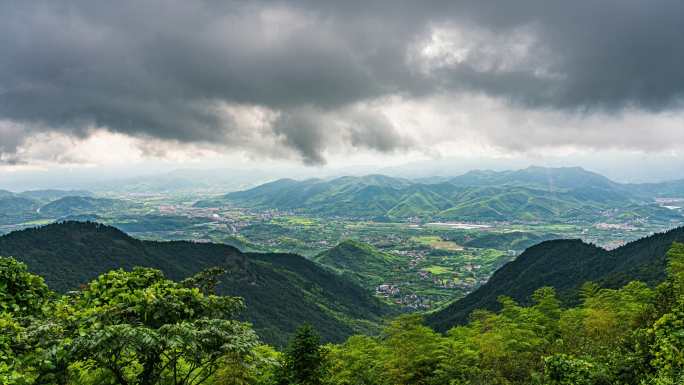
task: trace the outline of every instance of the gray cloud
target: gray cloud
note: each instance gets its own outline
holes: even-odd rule
[[[305,164],[322,164],[326,163],[324,151],[328,149],[335,149],[346,145],[356,148],[368,149],[383,152],[391,152],[398,149],[407,148],[413,145],[412,140],[399,134],[391,122],[380,113],[371,110],[355,108],[347,108],[329,112],[308,107],[289,111],[280,115],[273,125],[273,130],[285,145],[296,150]]]
[[[343,146],[389,152],[411,145],[388,120],[375,112],[359,111],[359,105],[390,95],[417,98],[447,92],[473,92],[501,98],[521,108],[548,108],[564,110],[619,110],[627,106],[656,111],[678,107],[684,90],[684,3],[678,0],[587,0],[552,2],[538,0],[452,1],[235,1],[125,0],[114,2],[84,0],[0,1],[0,120],[85,137],[95,126],[135,136],[254,149],[253,134],[216,105],[258,106],[278,114],[267,134],[308,163],[324,163],[326,149]],[[37,131],[32,128],[10,136],[3,132],[0,150],[8,160],[24,137]]]
[[[297,149],[301,155],[306,164],[320,164],[325,163],[324,155],[319,151],[323,147],[326,138],[323,131],[320,126],[321,123],[316,115],[312,116],[306,114],[296,113],[287,113],[277,119],[274,128],[275,133],[281,137],[284,144]]]
[[[0,122],[0,154],[7,154],[16,152],[17,148],[22,144],[26,133],[21,128],[16,125],[5,122]]]

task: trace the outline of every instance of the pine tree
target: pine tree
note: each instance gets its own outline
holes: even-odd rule
[[[320,338],[314,328],[309,324],[304,324],[298,328],[285,353],[284,360],[279,378],[278,385],[320,385],[322,382],[322,372],[324,357],[324,352],[320,345]]]

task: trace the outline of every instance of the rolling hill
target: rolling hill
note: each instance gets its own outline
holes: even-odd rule
[[[544,286],[553,286],[561,298],[570,303],[576,300],[577,289],[585,282],[592,281],[604,287],[617,288],[633,280],[641,280],[653,286],[664,279],[666,262],[665,255],[672,243],[684,241],[684,226],[664,233],[659,233],[630,243],[610,251],[585,243],[580,240],[556,240],[546,241],[527,249],[518,257],[495,272],[488,282],[467,296],[452,303],[443,309],[429,315],[426,319],[427,323],[440,331],[444,331],[455,325],[465,323],[473,310],[478,309],[497,310],[498,306],[497,298],[501,295],[509,296],[524,304],[529,303],[531,294],[538,288]]]
[[[91,199],[91,192],[79,190],[34,190],[15,193],[5,190],[0,190],[0,224],[16,224],[43,219],[52,219],[44,214],[46,213],[61,216],[64,214],[51,213],[50,208],[60,204],[53,205],[52,203],[62,199],[68,198],[66,202],[70,200]],[[49,209],[41,214],[41,212],[46,205]],[[63,203],[61,207],[65,207],[68,203]]]
[[[40,207],[40,203],[31,199],[21,197],[13,195],[2,197],[0,197],[0,224],[6,224],[19,223],[31,220],[37,217],[36,210]]]
[[[462,243],[465,246],[479,248],[490,248],[504,250],[519,250],[521,251],[544,241],[561,238],[559,235],[551,233],[541,233],[514,231],[508,232],[488,232],[480,235],[473,239],[467,240]]]
[[[371,175],[364,177],[343,177],[330,180],[310,179],[302,181],[297,181],[290,179],[283,179],[261,185],[252,189],[228,194],[219,200],[198,202],[196,206],[209,206],[226,202],[247,207],[262,208],[276,208],[284,210],[304,210],[308,212],[325,215],[337,215],[345,212],[353,216],[371,217],[384,215],[395,206],[402,190],[412,185],[411,181],[378,175]]]
[[[76,215],[93,214],[97,212],[130,209],[134,204],[126,201],[114,199],[98,198],[83,196],[66,196],[51,202],[41,207],[39,211],[42,216],[54,218],[59,218]]]
[[[372,290],[378,285],[386,282],[387,277],[391,275],[391,271],[407,263],[407,261],[403,261],[401,256],[391,254],[379,251],[372,246],[364,243],[351,240],[347,240],[340,243],[336,246],[313,257],[313,260],[332,269],[337,272],[354,280],[360,285]]]
[[[92,197],[94,193],[84,190],[68,190],[48,189],[43,190],[32,190],[21,192],[15,195],[22,197],[39,201],[44,203],[48,203],[62,198],[69,197]]]
[[[656,219],[666,222],[684,219],[679,211],[664,212],[645,191],[652,191],[641,185],[618,184],[600,175],[578,168],[553,168],[531,167],[526,169],[513,171],[472,171],[461,176],[449,179],[440,178],[422,182],[377,175],[358,177],[343,177],[329,180],[315,179],[301,181],[283,179],[261,185],[251,189],[227,194],[216,199],[196,202],[196,206],[207,207],[226,205],[256,209],[278,209],[323,216],[383,219],[404,219],[412,217],[449,221],[522,221],[526,222],[591,220],[603,211],[617,209],[645,218]]]
[[[229,270],[218,289],[220,294],[242,296],[248,305],[244,316],[266,342],[282,346],[290,335],[302,322],[309,322],[317,327],[326,341],[340,341],[355,332],[372,330],[391,310],[356,284],[300,256],[291,254],[245,254],[228,245],[181,241],[167,242],[139,241],[112,227],[88,222],[64,222],[15,232],[0,237],[0,255],[11,256],[27,263],[31,271],[43,276],[51,288],[62,292],[75,289],[91,280],[99,274],[117,268],[129,269],[135,266],[153,267],[162,270],[170,279],[180,280],[209,267],[220,266]]]

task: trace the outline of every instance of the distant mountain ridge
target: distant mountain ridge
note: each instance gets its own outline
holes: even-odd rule
[[[416,181],[379,175],[371,175],[360,177],[342,177],[328,180],[310,179],[301,181],[283,179],[261,185],[248,190],[230,193],[217,199],[200,201],[195,205],[206,207],[226,205],[258,209],[280,209],[316,215],[396,219],[419,217],[441,220],[491,221],[542,221],[585,218],[605,209],[620,208],[630,213],[639,205],[640,215],[651,215],[655,217],[663,213],[653,203],[654,196],[648,191],[680,191],[684,197],[684,182],[678,190],[679,183],[651,185],[620,184],[600,175],[578,167],[556,168],[530,167],[522,170],[508,171],[474,171],[452,178],[438,178],[433,181]],[[673,212],[675,217],[683,219],[679,213]]]
[[[46,282],[51,288],[62,292],[78,288],[103,272],[119,268],[130,269],[137,265],[161,269],[171,279],[180,280],[209,267],[220,266],[229,270],[218,290],[220,294],[244,297],[247,305],[245,318],[254,324],[255,329],[266,342],[281,345],[285,344],[289,336],[302,322],[309,322],[316,326],[326,341],[340,341],[353,333],[371,330],[392,310],[355,283],[300,256],[291,254],[275,254],[243,253],[228,245],[182,241],[166,242],[143,241],[133,238],[113,227],[90,222],[64,222],[15,232],[0,237],[0,255],[14,257],[26,263],[31,271],[45,277]]]
[[[31,190],[20,192],[15,195],[36,200],[47,203],[47,202],[51,202],[62,198],[78,196],[79,197],[92,197],[95,195],[91,192],[86,190],[69,190],[47,189],[42,190]]]
[[[28,190],[14,193],[16,192],[0,189],[0,198],[13,197],[21,197],[46,202],[52,201],[69,196],[76,196],[91,197],[95,194],[86,190],[73,190],[51,189],[44,189]]]
[[[630,243],[610,251],[585,243],[580,240],[556,240],[546,241],[529,248],[514,260],[496,271],[487,283],[465,297],[454,302],[443,309],[429,315],[426,319],[427,323],[439,330],[444,331],[455,325],[465,323],[473,310],[480,309],[495,310],[499,308],[497,298],[501,295],[509,296],[522,303],[529,303],[531,294],[538,288],[544,286],[553,286],[558,292],[560,297],[570,302],[576,300],[577,291],[581,285],[588,281],[593,281],[604,287],[616,288],[636,279],[654,285],[663,280],[665,276],[666,259],[665,255],[672,242],[684,242],[684,226],[667,232],[655,234]]]
[[[90,214],[98,211],[109,210],[122,210],[134,206],[132,203],[116,199],[100,198],[96,198],[81,196],[66,196],[50,202],[40,208],[40,214],[57,218],[76,215]]]
[[[61,219],[70,217],[95,214],[95,212],[130,209],[134,204],[123,200],[94,197],[93,193],[83,190],[53,190],[33,190],[16,193],[5,190],[0,190],[0,224],[20,224],[26,222],[48,219]]]
[[[451,183],[472,186],[512,185],[535,186],[552,190],[557,190],[583,188],[589,187],[594,188],[609,189],[619,187],[620,184],[612,181],[606,177],[594,172],[588,171],[580,167],[572,167],[550,168],[532,166],[524,169],[503,171],[474,170],[450,179]]]

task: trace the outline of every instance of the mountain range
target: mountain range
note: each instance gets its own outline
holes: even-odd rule
[[[218,287],[218,294],[244,297],[247,307],[244,318],[253,323],[255,329],[265,342],[277,345],[285,344],[290,334],[305,321],[316,326],[325,341],[340,341],[354,333],[373,330],[384,316],[391,314],[392,310],[354,282],[298,255],[267,253],[242,253],[229,245],[181,241],[167,242],[143,241],[133,238],[113,227],[90,222],[63,222],[15,232],[0,237],[0,255],[14,257],[26,263],[31,271],[44,277],[51,289],[61,292],[77,289],[102,273],[119,268],[130,269],[136,266],[152,267],[162,270],[170,279],[181,280],[205,269],[217,266],[229,270]]]
[[[323,216],[386,219],[403,219],[414,217],[436,220],[459,221],[564,221],[593,220],[604,210],[618,210],[613,215],[623,218],[649,218],[668,222],[684,219],[680,213],[655,204],[655,197],[684,197],[684,181],[676,181],[653,184],[622,184],[578,167],[558,168],[531,167],[514,171],[472,171],[457,177],[411,180],[378,175],[302,180],[282,179],[242,191],[229,193],[215,199],[198,201],[195,206],[204,207],[227,205],[256,209],[276,209]]]

